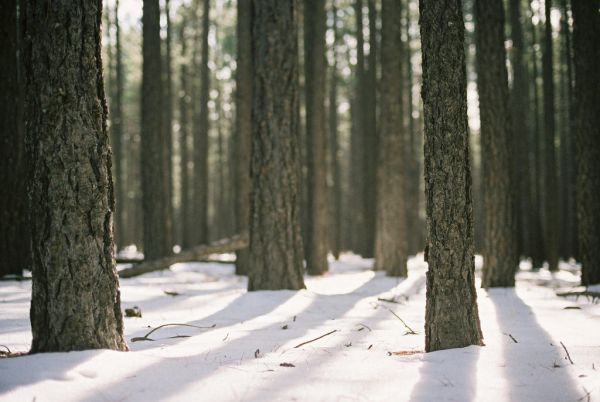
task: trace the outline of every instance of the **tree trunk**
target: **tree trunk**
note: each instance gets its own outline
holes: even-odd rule
[[[580,249],[582,268],[582,285],[600,284],[600,203],[597,198],[600,193],[600,71],[597,64],[600,59],[600,16],[599,11],[600,1],[572,1],[572,6],[574,26],[573,34],[574,54],[576,117],[577,185],[577,206]]]
[[[180,25],[181,57],[182,61],[180,68],[180,86],[181,84],[179,103],[179,120],[180,128],[179,135],[180,157],[180,187],[181,191],[180,196],[180,206],[179,213],[181,229],[181,244],[183,249],[187,249],[191,247],[193,243],[192,212],[192,200],[190,192],[192,187],[190,171],[190,163],[191,159],[190,150],[190,128],[189,124],[190,110],[190,79],[187,62],[188,58],[187,51],[187,44],[185,32],[188,20],[184,15]]]
[[[552,29],[550,20],[551,0],[545,0],[545,31],[542,63],[544,112],[544,138],[543,143],[544,183],[545,191],[542,197],[544,208],[544,234],[546,258],[548,262],[550,271],[558,271],[558,245],[559,235],[558,221],[559,215],[556,161],[555,138],[555,120],[553,69],[552,40]]]
[[[142,180],[142,201],[144,228],[144,253],[147,259],[153,259],[171,254],[171,245],[167,230],[168,212],[168,184],[163,170],[166,165],[164,148],[165,142],[163,137],[162,120],[163,97],[161,65],[160,32],[160,11],[158,0],[144,0],[142,23],[143,27],[143,66],[141,112],[142,148],[141,168]]]
[[[479,323],[474,274],[473,227],[467,117],[465,60],[464,51],[464,29],[461,2],[456,0],[420,0],[420,14],[423,68],[423,86],[422,91],[425,125],[425,173],[428,239],[427,254],[429,269],[427,273],[426,331],[425,348],[427,352],[457,347],[482,344],[482,335]]]
[[[203,0],[202,23],[202,30],[200,42],[201,60],[199,69],[200,75],[199,105],[194,130],[194,173],[193,177],[194,185],[193,207],[194,215],[194,232],[193,244],[205,244],[208,240],[208,133],[209,127],[208,112],[209,90],[210,89],[208,60],[209,50],[208,46],[210,0]]]
[[[300,225],[300,190],[299,185],[300,165],[298,119],[298,62],[296,0],[254,0],[252,20],[253,90],[252,115],[252,163],[251,170],[252,180],[250,222],[250,268],[248,282],[248,290],[279,289],[304,289],[303,274],[303,250]]]
[[[514,287],[514,273],[518,266],[518,260],[513,201],[512,165],[510,159],[512,144],[511,140],[508,104],[508,82],[506,66],[506,54],[504,46],[504,13],[502,0],[485,1],[475,0],[476,61],[481,125],[481,158],[483,178],[484,238],[482,287]]]
[[[238,11],[237,28],[238,51],[237,58],[236,83],[236,102],[235,161],[235,210],[236,232],[248,231],[250,218],[249,214],[250,206],[250,160],[252,128],[252,51],[251,32],[252,0],[239,0],[237,6]],[[236,275],[247,275],[249,271],[249,250],[245,249],[236,252]]]
[[[338,120],[338,80],[337,51],[339,44],[339,35],[337,27],[338,22],[337,13],[336,0],[333,0],[332,9],[332,22],[333,42],[331,50],[333,54],[330,69],[329,106],[329,138],[330,162],[333,182],[331,194],[331,214],[332,218],[330,223],[331,243],[331,249],[335,258],[339,260],[342,244],[342,230],[341,226],[342,218],[342,206],[341,169],[339,157]]]
[[[163,174],[165,178],[167,193],[166,202],[167,200],[167,225],[163,230],[167,232],[168,238],[171,246],[173,243],[174,234],[173,193],[173,131],[172,127],[173,123],[173,94],[172,71],[172,53],[171,49],[172,37],[172,30],[170,14],[170,0],[164,0],[164,10],[166,26],[166,30],[164,42],[163,63],[164,100],[163,109],[163,137],[164,145],[163,149],[165,162],[165,166]]]
[[[64,351],[103,348],[126,350],[117,275],[114,260],[112,221],[114,203],[109,141],[106,123],[107,110],[104,94],[101,53],[101,1],[74,4],[48,1],[27,4],[25,25],[26,49],[25,53],[27,143],[32,167],[30,198],[31,202],[33,263],[32,301],[31,306],[32,352]]]
[[[311,275],[321,275],[328,270],[327,254],[329,247],[329,237],[328,232],[330,225],[328,210],[326,159],[327,153],[327,138],[325,128],[325,86],[326,82],[325,35],[326,27],[325,0],[304,0],[304,35],[306,124],[307,154],[307,178],[308,194],[307,213],[306,254],[306,264],[307,272]]]
[[[406,213],[405,208],[405,182],[404,171],[406,167],[406,161],[401,156],[405,152],[404,134],[402,130],[402,48],[398,46],[401,42],[401,4],[396,0],[383,0],[382,7],[382,80],[384,84],[381,89],[381,132],[378,169],[377,198],[378,203],[375,244],[375,269],[380,270],[385,270],[389,276],[407,277]]]
[[[28,167],[23,126],[23,97],[20,61],[18,56],[20,44],[20,30],[17,9],[18,0],[7,0],[0,3],[0,59],[2,63],[0,70],[0,182],[3,189],[0,194],[0,277],[6,274],[21,275],[24,268],[30,268],[30,226],[26,200]]]

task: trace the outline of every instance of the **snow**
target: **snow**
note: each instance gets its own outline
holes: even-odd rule
[[[120,281],[123,309],[139,305],[143,318],[125,318],[125,331],[131,352],[116,352],[107,350],[46,354],[0,359],[0,401],[388,401],[600,401],[600,306],[582,298],[558,298],[554,288],[578,285],[577,269],[565,269],[553,275],[546,271],[533,272],[525,265],[518,275],[516,289],[478,290],[481,322],[486,345],[424,354],[425,264],[420,255],[409,261],[409,278],[400,281],[370,270],[372,261],[344,254],[341,261],[331,263],[331,273],[322,277],[306,277],[307,290],[246,292],[246,279],[233,275],[233,265],[221,263],[177,264],[168,271]],[[0,343],[14,352],[28,350],[31,338],[28,316],[31,281],[0,283]],[[149,336],[155,341],[130,342],[133,337],[142,337],[153,328],[166,323],[182,323],[211,328],[176,326],[161,328]],[[397,313],[418,335],[405,335],[407,328],[390,311]],[[317,341],[294,347],[335,330]],[[394,304],[379,299],[396,299]],[[573,362],[567,360],[565,347]]]

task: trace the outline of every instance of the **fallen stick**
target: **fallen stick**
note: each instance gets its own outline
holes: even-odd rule
[[[406,324],[406,322],[392,310],[389,308],[385,306],[382,306],[392,313],[394,316],[400,320],[407,330],[404,335],[412,334],[413,335],[417,335],[417,332],[416,332]]]
[[[571,291],[569,292],[557,292],[556,295],[560,297],[569,297],[573,296],[576,297],[576,301],[579,297],[584,296],[589,300],[590,296],[594,302],[596,299],[600,299],[600,292],[588,291]]]
[[[135,337],[131,339],[131,342],[144,341],[153,341],[153,339],[147,337],[159,329],[169,326],[183,326],[196,328],[201,329],[209,329],[213,328],[217,325],[215,323],[211,326],[205,327],[207,326],[198,326],[190,324],[174,323],[167,323],[169,324],[164,324],[157,327],[148,332],[147,334],[142,337]]]
[[[316,341],[334,333],[338,331],[339,330],[333,330],[329,332],[316,338],[310,340],[299,344],[295,346],[294,347],[294,348],[298,348],[312,342]]]
[[[131,267],[119,271],[120,278],[129,278],[151,272],[168,269],[172,265],[177,263],[199,261],[211,254],[231,252],[248,247],[249,241],[247,234],[234,235],[234,236],[216,241],[207,245],[199,245],[188,250],[184,250],[177,254],[153,260],[142,262]]]
[[[565,351],[567,355],[567,357],[571,364],[574,365],[574,362],[573,362],[567,349],[561,340],[560,343]]]

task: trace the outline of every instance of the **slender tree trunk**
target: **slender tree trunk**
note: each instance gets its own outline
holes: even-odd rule
[[[141,112],[142,146],[141,170],[142,180],[144,235],[144,254],[147,259],[153,259],[171,254],[171,246],[168,231],[168,184],[163,170],[166,165],[164,148],[165,144],[162,126],[163,94],[162,85],[160,37],[160,11],[158,0],[144,0],[144,8],[142,20],[143,30],[143,66]]]
[[[515,216],[513,206],[513,188],[510,156],[512,147],[508,103],[508,82],[506,66],[506,54],[504,46],[504,13],[502,0],[475,0],[476,61],[481,125],[481,148],[484,219],[484,247],[483,251],[484,263],[482,281],[482,287],[514,287],[514,275],[518,265],[516,246]]]
[[[210,19],[209,20],[210,4],[210,0],[203,0],[202,23],[202,30],[200,42],[201,61],[200,64],[200,79],[199,104],[197,120],[194,130],[194,173],[193,177],[194,183],[194,237],[193,241],[194,245],[207,243],[208,239],[208,133],[209,127],[208,112],[209,90],[210,89],[208,59],[209,54],[208,39]]]
[[[543,170],[541,153],[542,123],[540,117],[540,99],[538,83],[537,82],[539,74],[538,63],[538,58],[536,50],[537,40],[537,27],[531,22],[532,52],[531,56],[532,62],[532,79],[531,79],[533,90],[533,120],[534,124],[532,134],[529,138],[530,142],[530,148],[533,154],[533,160],[532,189],[533,193],[532,202],[533,206],[531,223],[535,241],[532,245],[531,255],[532,257],[532,264],[534,269],[540,268],[543,264],[545,252],[544,236],[542,223],[543,219],[543,209],[542,198],[544,191],[542,177]],[[533,10],[529,2],[530,11],[533,15]]]
[[[544,224],[545,251],[550,271],[558,271],[558,229],[558,220],[559,216],[556,160],[555,139],[555,120],[553,69],[552,40],[552,29],[550,20],[551,0],[545,0],[545,26],[544,47],[542,63],[543,77],[544,109],[544,139],[543,143],[544,171],[544,182],[545,192],[543,196],[543,202],[545,215]]]
[[[190,164],[191,158],[189,146],[190,142],[190,128],[189,124],[190,110],[189,104],[190,102],[190,79],[187,62],[187,43],[185,33],[186,27],[188,20],[184,17],[180,24],[181,57],[182,61],[180,68],[180,83],[181,87],[179,101],[179,122],[180,126],[179,135],[180,157],[180,172],[181,170],[180,185],[181,190],[180,213],[182,248],[187,249],[191,248],[193,244],[192,211],[190,190],[192,186],[190,174]]]
[[[338,22],[337,13],[336,0],[333,0],[332,9],[332,25],[333,39],[332,50],[333,56],[330,68],[329,109],[329,145],[333,184],[331,194],[331,203],[332,219],[330,224],[331,242],[331,247],[334,257],[338,260],[341,251],[342,239],[342,230],[341,226],[342,218],[342,204],[341,171],[339,156],[338,121],[338,82],[337,51],[339,44]]]
[[[577,183],[577,205],[580,248],[582,267],[582,285],[589,285],[600,284],[600,203],[597,198],[600,193],[600,71],[597,64],[600,59],[600,17],[599,10],[600,2],[596,0],[585,1],[581,0],[573,0],[572,6],[574,25],[573,38],[574,50],[576,117]]]
[[[384,84],[381,89],[381,132],[378,169],[377,198],[378,203],[375,244],[375,269],[384,270],[391,276],[407,277],[407,270],[406,214],[405,207],[405,177],[406,161],[399,157],[405,152],[404,134],[402,130],[402,48],[398,46],[401,42],[401,4],[396,0],[383,0],[382,7],[382,80]]]
[[[25,136],[23,124],[23,106],[24,101],[19,53],[20,41],[20,31],[18,9],[18,0],[7,0],[0,3],[0,59],[2,63],[0,70],[0,182],[3,189],[0,193],[0,257],[0,277],[6,274],[21,275],[24,268],[29,268],[31,263],[30,250],[30,226],[26,200],[27,196],[27,179],[29,166],[25,146]]]
[[[170,0],[164,0],[164,8],[166,27],[166,35],[164,41],[163,64],[164,68],[163,72],[164,88],[163,121],[163,136],[164,146],[163,150],[166,165],[164,170],[165,180],[167,184],[167,225],[164,229],[167,233],[168,238],[171,245],[173,244],[174,233],[173,192],[173,131],[172,127],[173,123],[173,94],[172,71],[172,52],[171,48],[172,38],[172,30],[170,14]]]
[[[296,0],[254,0],[252,19],[253,95],[252,110],[252,181],[250,223],[250,269],[248,283],[248,290],[277,289],[304,289],[303,274],[303,250],[300,223],[300,192],[299,183],[300,165],[298,120],[298,58]]]
[[[27,140],[32,169],[30,194],[32,223],[33,274],[31,312],[32,352],[63,351],[102,348],[126,350],[120,306],[117,274],[115,269],[112,218],[114,203],[109,141],[106,123],[107,112],[102,75],[101,44],[101,1],[74,4],[63,2],[41,1],[26,4],[25,35],[27,39],[25,55]]]
[[[328,230],[330,225],[328,210],[326,159],[327,151],[327,140],[325,128],[325,90],[326,78],[325,40],[326,26],[325,0],[305,0],[304,7],[304,35],[306,124],[307,154],[307,178],[308,194],[307,213],[306,254],[306,264],[307,272],[312,275],[319,275],[325,273],[328,269],[327,257],[329,242]]]
[[[248,230],[250,218],[249,214],[250,206],[250,161],[252,126],[252,50],[251,34],[252,0],[239,0],[237,6],[238,13],[237,26],[237,38],[238,42],[236,80],[236,99],[235,164],[235,210],[236,232],[240,233]],[[249,268],[249,249],[236,251],[236,275],[247,275]]]
[[[475,285],[473,241],[473,226],[467,119],[466,84],[464,45],[464,30],[461,0],[420,0],[420,15],[423,69],[423,96],[425,127],[425,173],[428,235],[427,256],[428,263],[425,337],[425,348],[427,352],[457,347],[482,344],[482,335],[479,322]]]

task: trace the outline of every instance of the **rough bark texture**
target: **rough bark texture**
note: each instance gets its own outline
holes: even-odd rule
[[[427,255],[428,260],[425,333],[425,347],[427,352],[443,349],[482,344],[482,335],[479,323],[474,274],[473,227],[467,117],[465,59],[463,45],[465,39],[461,0],[420,0],[420,15],[423,67],[423,83],[422,94],[424,107],[425,139],[425,174],[428,239]]]
[[[542,152],[544,168],[543,170],[544,192],[541,196],[544,207],[544,216],[543,225],[546,257],[551,271],[558,271],[559,245],[559,230],[558,225],[559,213],[558,202],[559,198],[558,191],[555,142],[555,118],[554,95],[552,39],[552,29],[550,21],[551,0],[545,0],[545,31],[542,63],[543,89],[544,132]]]
[[[248,231],[249,222],[250,198],[250,161],[252,126],[252,54],[251,31],[252,0],[239,0],[237,6],[238,13],[237,26],[237,41],[238,46],[236,80],[236,109],[235,156],[234,160],[235,166],[235,210],[236,232]],[[249,268],[249,250],[245,249],[236,252],[236,275],[247,275]]]
[[[339,35],[337,27],[338,23],[336,1],[333,0],[332,9],[332,24],[333,40],[332,49],[333,57],[330,69],[329,106],[328,122],[329,136],[330,166],[333,179],[330,203],[331,207],[331,220],[330,224],[331,244],[331,249],[335,258],[338,259],[341,251],[342,243],[342,199],[341,176],[341,168],[338,153],[339,147],[338,138],[338,84],[337,50],[339,43]]]
[[[391,276],[407,277],[407,267],[406,216],[404,194],[405,185],[404,171],[406,167],[405,159],[400,156],[405,152],[404,136],[402,129],[402,48],[398,46],[401,42],[401,4],[396,0],[383,0],[382,7],[382,82],[386,84],[381,87],[381,131],[378,168],[377,199],[378,203],[375,244],[375,269],[384,270]]]
[[[209,90],[210,86],[208,61],[209,49],[208,45],[210,0],[203,0],[202,23],[202,30],[200,42],[200,46],[201,60],[199,68],[200,74],[199,107],[197,113],[197,121],[194,128],[194,201],[193,205],[194,211],[194,244],[205,244],[208,240],[208,133],[209,127],[208,112]]]
[[[298,57],[296,11],[296,0],[253,0],[252,32],[253,86],[252,119],[252,162],[251,170],[252,180],[250,222],[250,268],[248,282],[248,290],[275,289],[304,289],[303,274],[303,249],[300,225],[300,192],[299,183],[300,167],[298,117]]]
[[[508,83],[506,65],[506,54],[504,46],[504,13],[502,0],[475,0],[476,61],[481,127],[481,158],[483,178],[484,244],[483,252],[484,262],[482,281],[482,287],[514,287],[514,275],[518,265],[515,219],[513,206],[512,169],[510,162],[511,147],[508,102]]]
[[[23,127],[23,102],[22,83],[18,55],[18,49],[20,44],[17,8],[17,0],[8,0],[0,3],[0,59],[2,63],[0,70],[0,184],[3,189],[0,194],[0,276],[7,274],[21,275],[24,268],[30,268],[30,243],[29,222],[26,199],[27,195],[26,178],[28,174],[27,156],[25,150],[25,135]]]
[[[572,5],[574,25],[573,38],[574,52],[576,117],[577,185],[577,204],[580,251],[582,266],[582,285],[600,284],[600,203],[597,198],[600,193],[600,71],[597,64],[600,59],[600,18],[599,9],[600,3],[596,0],[573,0]]]
[[[104,95],[100,41],[102,1],[79,3],[47,0],[27,3],[25,30],[27,41],[25,52],[27,142],[32,168],[30,195],[31,200],[33,269],[32,298],[30,315],[33,337],[31,352],[63,351],[102,348],[125,350],[118,284],[114,260],[112,222],[114,203],[109,142],[106,124],[107,111]]]
[[[328,210],[326,157],[327,153],[327,137],[325,127],[325,95],[326,87],[325,32],[326,28],[325,7],[325,0],[304,0],[304,51],[306,119],[307,157],[307,184],[308,188],[307,217],[307,229],[305,243],[307,272],[312,275],[319,275],[325,273],[328,269],[327,255],[329,247],[329,231],[330,223]]]
[[[169,238],[167,230],[168,208],[168,186],[164,172],[165,160],[162,120],[163,94],[162,88],[160,26],[160,11],[158,0],[144,0],[142,21],[143,29],[143,65],[142,80],[141,113],[142,148],[141,153],[142,199],[144,238],[144,253],[146,258],[153,259],[171,254]]]

